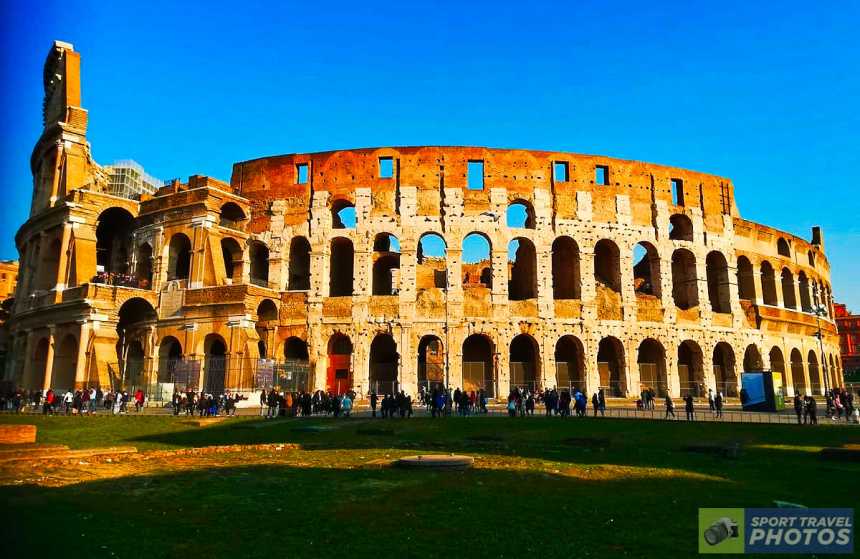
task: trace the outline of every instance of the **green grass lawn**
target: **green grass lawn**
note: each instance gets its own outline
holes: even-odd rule
[[[2,535],[7,557],[57,555],[65,557],[382,557],[524,557],[695,557],[698,507],[768,507],[777,499],[813,506],[853,506],[860,465],[821,461],[815,452],[822,447],[860,442],[860,432],[847,428],[776,425],[662,422],[636,420],[467,418],[395,420],[331,419],[265,421],[255,418],[234,418],[209,427],[190,426],[170,416],[76,418],[4,416],[0,421],[37,423],[40,443],[65,444],[73,448],[131,445],[145,451],[234,444],[296,443],[301,450],[260,449],[186,457],[182,463],[171,462],[167,452],[147,461],[122,460],[123,475],[86,477],[88,465],[71,465],[37,474],[63,476],[71,472],[83,481],[53,487],[0,464],[0,496],[7,507]],[[456,452],[476,456],[476,468],[463,472],[417,472],[379,466],[387,459],[419,452]],[[705,442],[744,444],[740,458],[731,459],[681,450],[684,445]],[[303,429],[311,424],[325,429],[315,432]]]

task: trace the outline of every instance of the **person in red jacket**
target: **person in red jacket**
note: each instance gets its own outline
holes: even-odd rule
[[[135,406],[136,412],[140,412],[144,405],[144,394],[142,389],[138,388],[134,394]]]

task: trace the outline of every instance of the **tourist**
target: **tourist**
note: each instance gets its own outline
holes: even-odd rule
[[[594,417],[597,417],[599,402],[598,393],[594,393],[591,400],[593,408],[593,413]]]
[[[144,406],[144,392],[139,388],[135,391],[134,396],[135,410],[138,414]]]
[[[598,407],[602,418],[605,414],[606,406],[604,390],[602,388],[598,390]]]
[[[686,421],[694,421],[694,400],[692,395],[688,393],[683,399],[685,403]]]
[[[71,391],[67,390],[63,396],[64,412],[65,415],[70,415],[72,407],[73,399],[73,395]]]
[[[376,419],[376,410],[378,403],[378,396],[375,390],[373,390],[370,395],[370,404],[372,412],[372,417]]]
[[[721,391],[718,391],[716,398],[715,396],[715,400],[716,418],[723,418],[722,408],[723,410],[723,396]]]
[[[668,394],[664,398],[665,412],[664,419],[668,419],[671,414],[672,419],[676,419],[674,411],[674,403],[670,395]]]
[[[349,418],[351,413],[352,407],[352,401],[348,393],[346,395],[345,393],[341,402],[341,408],[345,417]]]
[[[817,424],[817,406],[816,402],[812,396],[806,396],[805,400],[806,402],[805,409],[806,407],[806,413],[809,418],[809,423],[813,425]]]
[[[715,406],[714,395],[712,389],[708,388],[708,392],[707,395],[708,399],[709,409],[711,411],[712,415],[715,414],[716,409]]]
[[[801,416],[804,415],[803,419],[803,423],[806,423],[806,418],[804,413],[803,415],[804,407],[804,403],[799,393],[795,393],[793,403],[798,425],[802,424],[801,423]]]

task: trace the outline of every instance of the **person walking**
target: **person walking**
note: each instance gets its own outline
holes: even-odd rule
[[[817,406],[816,402],[812,396],[806,396],[806,403],[807,413],[809,417],[809,422],[812,426],[817,424]]]
[[[598,393],[594,393],[591,400],[592,402],[593,409],[593,413],[594,417],[597,417],[599,401],[598,397]]]
[[[664,398],[665,410],[665,414],[664,419],[668,419],[671,414],[672,419],[676,419],[674,411],[674,403],[670,395],[668,394]]]
[[[370,404],[372,412],[372,417],[376,419],[376,410],[378,403],[378,396],[375,391],[371,391],[370,400]]]
[[[605,394],[602,388],[598,390],[598,408],[602,417],[605,416],[606,405],[605,398]]]
[[[723,417],[722,411],[723,407],[723,397],[722,392],[718,392],[715,398],[715,402],[716,416],[718,419]]]
[[[713,415],[714,413],[715,415],[716,409],[714,395],[712,389],[708,388],[708,397],[709,409]]]
[[[694,421],[694,402],[692,394],[687,394],[683,399],[685,403],[686,421]]]
[[[344,416],[348,418],[350,416],[352,408],[352,401],[349,395],[349,393],[345,393],[343,399],[341,403],[341,409]]]
[[[799,393],[795,393],[793,401],[795,413],[797,418],[798,425],[802,424],[801,423],[802,415],[804,416],[803,419],[805,423],[804,406],[804,402]]]

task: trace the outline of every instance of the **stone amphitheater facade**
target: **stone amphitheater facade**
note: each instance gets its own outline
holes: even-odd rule
[[[80,105],[79,55],[70,45],[57,42],[46,60],[44,131],[32,154],[34,191],[31,215],[16,235],[22,266],[10,327],[12,345],[8,377],[29,388],[111,385],[250,389],[300,379],[301,388],[384,392],[438,382],[505,395],[511,386],[605,388],[615,396],[637,396],[645,386],[676,396],[712,388],[736,395],[742,369],[783,371],[788,395],[841,384],[841,368],[823,236],[815,227],[809,241],[740,217],[730,179],[662,165],[571,153],[473,147],[410,147],[359,149],[268,157],[235,164],[229,184],[201,175],[171,182],[150,196],[133,199],[111,195],[103,168],[93,161],[86,137],[87,113]],[[464,248],[467,236],[488,249],[483,256]]]

